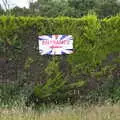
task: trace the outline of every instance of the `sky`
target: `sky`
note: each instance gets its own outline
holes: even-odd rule
[[[8,0],[8,1],[10,8],[12,8],[16,6],[18,6],[22,8],[23,7],[27,7],[28,9],[29,3],[28,5],[29,1],[28,3],[29,0]],[[0,3],[3,7],[3,3],[2,0],[0,0]],[[36,1],[38,0],[34,0],[32,1]]]

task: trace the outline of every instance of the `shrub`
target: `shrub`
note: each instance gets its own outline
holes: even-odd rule
[[[27,17],[12,17],[0,16],[0,58],[7,58],[8,62],[6,67],[0,71],[0,76],[2,77],[2,81],[6,82],[16,81],[16,80],[21,81],[19,77],[25,75],[25,79],[23,85],[29,86],[32,84],[33,95],[36,96],[35,98],[43,102],[46,101],[48,102],[53,101],[62,101],[66,100],[70,98],[74,99],[73,101],[80,99],[80,96],[85,96],[89,95],[92,91],[96,91],[100,88],[104,90],[103,87],[104,86],[112,85],[116,79],[115,72],[116,72],[118,76],[119,70],[115,71],[115,69],[118,69],[120,64],[120,39],[119,35],[120,31],[120,16],[117,16],[100,20],[96,16],[92,15],[88,15],[81,18],[75,18],[61,17],[57,18]],[[56,56],[40,56],[38,48],[38,35],[42,35],[45,34],[69,34],[73,35],[74,39],[74,52],[72,55]],[[114,94],[118,95],[119,87],[117,87],[117,90],[113,90]],[[11,73],[8,71],[14,71],[14,75]],[[111,94],[110,89],[106,90]],[[120,79],[117,79],[118,84]],[[104,91],[102,93],[104,96]],[[114,98],[114,95],[111,96]]]

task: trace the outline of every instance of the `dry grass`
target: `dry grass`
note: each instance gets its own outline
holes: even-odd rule
[[[69,106],[63,107],[57,107],[53,110],[50,110],[46,112],[35,112],[34,110],[30,109],[25,109],[19,108],[21,109],[16,108],[12,109],[0,109],[0,120],[120,120],[120,105],[118,104],[114,105],[109,105],[99,106],[99,105],[88,107],[89,108],[79,107],[77,106],[73,108],[74,107]]]

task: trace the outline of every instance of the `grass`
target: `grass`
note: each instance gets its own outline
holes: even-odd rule
[[[12,108],[0,108],[0,120],[120,120],[120,105],[118,104],[113,105],[109,104],[104,104],[106,105],[98,105],[94,106],[84,107],[77,106],[77,105],[73,107],[73,106],[56,107],[53,109],[45,110],[44,108],[42,112],[35,111],[30,108],[16,108],[18,107]]]

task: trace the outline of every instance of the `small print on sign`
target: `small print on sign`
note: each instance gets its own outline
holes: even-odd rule
[[[39,50],[41,55],[57,55],[68,54],[72,54],[73,52],[73,39],[72,35],[43,35],[38,37],[39,39]]]

